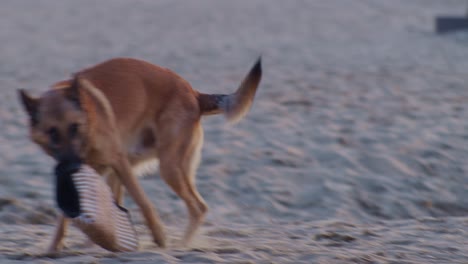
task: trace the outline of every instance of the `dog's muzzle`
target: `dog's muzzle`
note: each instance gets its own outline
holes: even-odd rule
[[[64,175],[66,174],[69,175],[79,170],[79,169],[83,162],[82,161],[80,157],[74,153],[71,149],[68,149],[63,151],[59,152],[58,159],[58,163],[56,167],[56,171],[54,172]]]

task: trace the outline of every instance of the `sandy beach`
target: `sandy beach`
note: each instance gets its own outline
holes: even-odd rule
[[[463,16],[467,1],[418,0],[298,1],[257,0],[221,1],[209,0],[187,1],[145,1],[105,0],[101,1],[5,0],[0,7],[0,236],[0,263],[350,263],[468,263],[468,48],[468,31],[447,35],[434,34],[434,18],[439,15]],[[260,54],[263,59],[264,76],[252,110],[244,120],[235,126],[227,125],[222,116],[206,117],[204,121],[205,139],[202,162],[198,171],[197,184],[210,209],[205,222],[188,249],[179,245],[187,219],[185,206],[156,173],[139,179],[163,219],[169,241],[168,249],[160,249],[152,243],[137,207],[128,196],[125,203],[135,222],[141,244],[140,252],[115,254],[96,247],[85,247],[85,236],[73,227],[66,238],[66,249],[50,257],[44,254],[53,233],[57,211],[53,193],[53,161],[28,139],[28,120],[17,98],[16,90],[23,87],[37,96],[56,81],[68,78],[73,72],[114,57],[135,57],[172,69],[190,82],[195,89],[208,93],[228,93],[234,90]]]

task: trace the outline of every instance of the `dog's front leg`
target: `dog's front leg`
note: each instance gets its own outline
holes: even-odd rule
[[[153,241],[161,247],[165,247],[165,236],[163,228],[159,216],[144,192],[142,188],[136,178],[133,174],[130,164],[127,158],[120,155],[113,167],[120,181],[125,187],[132,198],[139,207],[146,221],[146,223],[152,234]]]
[[[68,224],[68,219],[65,218],[64,215],[60,215],[58,219],[58,221],[54,236],[47,251],[47,253],[53,253],[58,251],[62,249],[63,245],[63,240],[66,233],[67,228]]]
[[[119,179],[114,173],[109,173],[107,176],[107,183],[112,192],[115,201],[118,205],[123,206],[123,202],[124,190]]]

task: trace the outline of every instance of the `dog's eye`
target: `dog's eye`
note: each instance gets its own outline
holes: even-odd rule
[[[75,137],[77,135],[79,127],[79,124],[78,123],[74,123],[69,126],[68,131],[70,137]]]
[[[58,129],[56,127],[52,127],[48,129],[47,133],[52,143],[57,144],[59,143],[60,139],[60,135]]]

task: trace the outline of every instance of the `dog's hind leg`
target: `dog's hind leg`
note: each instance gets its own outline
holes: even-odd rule
[[[160,158],[160,174],[165,181],[185,203],[187,207],[189,215],[189,222],[182,241],[183,245],[187,245],[201,224],[208,209],[207,205],[196,189],[195,180],[195,175],[200,161],[201,149],[203,142],[203,131],[201,126],[198,121],[194,126],[186,129],[179,129],[179,131],[185,131],[178,135],[170,133],[160,134],[162,142],[165,142],[158,151]],[[170,127],[168,130],[173,131]]]

